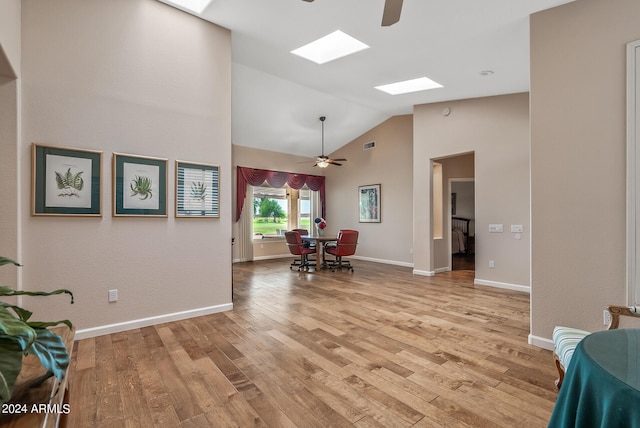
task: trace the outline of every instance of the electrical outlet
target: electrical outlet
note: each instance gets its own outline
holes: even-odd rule
[[[493,269],[494,267],[495,269],[495,264],[494,260],[489,260],[489,268]]]
[[[109,302],[117,302],[118,300],[118,290],[116,289],[112,289],[114,290],[109,290],[108,294],[108,298]]]
[[[611,321],[611,315],[608,310],[603,310],[603,325],[607,326],[610,325]]]

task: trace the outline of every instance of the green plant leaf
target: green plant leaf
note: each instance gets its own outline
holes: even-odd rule
[[[19,263],[13,260],[9,259],[5,257],[0,256],[0,266],[7,264],[13,264],[16,266],[21,266]]]
[[[26,322],[31,318],[32,312],[18,306],[9,304],[4,302],[0,302],[0,306],[4,307],[8,309],[12,309],[16,314],[21,321]]]
[[[67,369],[69,365],[69,355],[61,337],[50,330],[46,329],[39,329],[37,332],[37,339],[27,351],[28,354],[36,355],[40,360],[43,366],[56,377],[59,382],[63,380]]]
[[[7,287],[2,287],[0,287],[0,296],[17,296],[21,295],[34,296],[48,296],[60,294],[66,294],[70,295],[72,305],[74,302],[74,298],[73,294],[70,290],[66,289],[60,289],[49,292],[37,291],[14,290]],[[5,291],[8,288],[10,292]]]
[[[22,362],[23,354],[19,344],[10,338],[0,335],[0,402],[3,403],[7,402],[11,397],[16,380],[22,368]]]
[[[29,321],[27,324],[31,327],[37,330],[41,329],[45,329],[49,327],[53,327],[58,325],[63,324],[67,325],[71,330],[73,327],[72,323],[68,320],[58,320],[60,321],[47,322],[33,321]]]
[[[36,339],[37,335],[35,330],[28,325],[23,321],[17,318],[13,315],[4,307],[0,305],[0,336],[3,335],[9,336],[15,338],[15,341],[21,346],[22,350],[28,349]]]

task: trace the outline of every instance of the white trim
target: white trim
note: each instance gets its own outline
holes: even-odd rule
[[[437,274],[440,273],[449,272],[453,270],[449,267],[443,267],[441,268],[436,268],[434,272]]]
[[[640,285],[638,275],[639,266],[637,262],[637,255],[639,248],[638,235],[638,205],[640,201],[640,190],[637,186],[638,160],[638,144],[637,137],[640,125],[640,119],[638,115],[638,102],[637,95],[640,89],[636,87],[638,76],[637,64],[640,60],[640,40],[627,43],[627,176],[627,255],[626,259],[627,271],[627,305],[638,304],[640,299]]]
[[[426,276],[430,277],[435,275],[435,273],[434,271],[430,271],[418,270],[414,269],[413,272],[414,275]]]
[[[224,304],[172,313],[107,325],[78,330],[75,332],[75,340],[78,340],[115,333],[160,324],[162,323],[176,321],[207,315],[233,310],[233,303]]]
[[[382,259],[368,257],[353,255],[354,256],[349,256],[349,258],[359,260],[374,262],[378,263],[394,265],[406,267],[411,267],[411,269],[414,265],[414,264],[410,262],[405,262],[397,261]]]
[[[286,253],[288,254],[273,255],[259,256],[253,258],[253,261],[269,260],[273,259],[288,258],[295,258],[295,256],[290,253]]]
[[[554,349],[554,345],[552,340],[550,339],[545,338],[529,334],[528,339],[528,343],[531,345],[539,347],[548,350],[553,351]]]
[[[488,286],[492,287],[512,290],[516,291],[520,291],[530,293],[530,287],[522,285],[506,283],[499,282],[479,279],[474,279],[474,285]]]

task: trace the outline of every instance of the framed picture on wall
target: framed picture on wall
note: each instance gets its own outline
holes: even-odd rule
[[[113,216],[144,216],[167,217],[167,159],[114,153],[113,158]]]
[[[176,217],[183,218],[219,218],[219,166],[189,162],[180,161],[176,161]]]
[[[359,186],[359,222],[364,223],[381,223],[381,184],[374,184],[370,185]]]
[[[87,216],[101,216],[101,166],[102,152],[98,151],[45,145],[32,143],[32,215]]]

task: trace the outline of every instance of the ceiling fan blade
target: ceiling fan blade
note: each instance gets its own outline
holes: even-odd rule
[[[390,26],[398,22],[400,18],[402,8],[403,0],[386,0],[385,3],[382,21],[382,26]]]
[[[333,165],[338,166],[342,166],[342,165],[341,163],[333,162],[329,162]]]
[[[315,0],[302,0],[308,2],[312,2]]]
[[[332,161],[336,161],[343,162],[341,161],[346,161],[348,160],[343,158],[341,159],[332,159]]]

